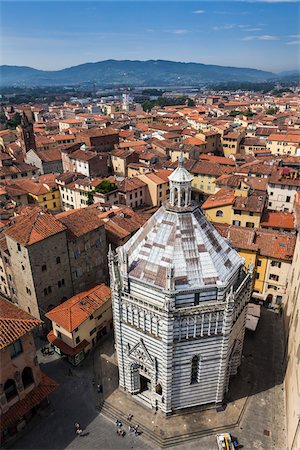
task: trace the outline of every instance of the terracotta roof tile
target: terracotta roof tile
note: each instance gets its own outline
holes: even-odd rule
[[[31,245],[56,234],[65,231],[67,228],[52,215],[35,209],[24,216],[20,216],[16,218],[16,223],[7,229],[4,234],[23,245]]]
[[[266,199],[266,195],[258,195],[252,194],[254,195],[249,195],[248,197],[238,196],[235,198],[234,205],[234,209],[245,211],[256,212],[262,212],[265,204]]]
[[[103,225],[103,221],[99,217],[99,212],[94,208],[87,207],[81,209],[71,210],[58,214],[55,216],[67,229],[71,238],[78,237],[97,229]]]
[[[69,332],[71,332],[80,325],[92,314],[96,311],[103,305],[111,299],[111,289],[104,284],[100,284],[89,290],[80,293],[72,297],[47,313],[45,317],[56,323]]]
[[[207,209],[229,205],[233,205],[235,200],[235,198],[234,191],[230,189],[226,188],[222,188],[214,194],[209,196],[206,201],[202,204],[202,209]]]
[[[36,327],[38,327],[42,322],[21,309],[9,301],[0,296],[0,350],[6,347]]]
[[[5,430],[7,428],[11,426],[15,426],[18,419],[25,415],[26,413],[30,412],[31,409],[40,404],[42,400],[48,397],[58,386],[58,384],[45,374],[42,371],[42,376],[40,384],[27,394],[23,399],[19,401],[9,408],[9,410],[1,416],[1,430]]]
[[[118,184],[119,189],[123,192],[127,192],[132,191],[136,189],[142,188],[142,187],[146,186],[146,183],[141,180],[141,179],[137,177],[133,177],[131,178],[126,178]]]
[[[289,212],[277,211],[270,211],[268,210],[263,213],[260,224],[263,227],[278,228],[291,229],[291,230],[295,228],[294,219],[294,214]]]
[[[296,237],[294,234],[287,232],[281,232],[269,230],[265,230],[259,229],[256,234],[256,243],[258,246],[260,254],[268,257],[290,261],[292,260],[293,255],[296,242]]]

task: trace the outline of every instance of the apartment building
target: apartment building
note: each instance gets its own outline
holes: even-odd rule
[[[216,185],[216,181],[222,174],[231,172],[234,170],[229,166],[222,166],[217,163],[202,160],[195,163],[189,170],[193,176],[192,185],[192,189],[196,199],[199,198],[199,194],[207,194],[209,195],[215,193]]]
[[[68,171],[73,172],[80,173],[88,177],[107,176],[108,172],[108,153],[98,153],[94,151],[88,150],[84,144],[79,147],[78,149],[78,145],[70,147],[66,149],[62,150],[62,157],[63,171],[66,172]]]
[[[271,175],[268,180],[267,190],[269,199],[268,208],[273,210],[277,210],[287,212],[292,212],[296,192],[300,190],[300,172],[286,167],[278,170],[280,171]]]
[[[234,155],[239,152],[240,143],[246,133],[245,130],[233,130],[229,130],[224,132],[223,136],[221,138],[222,147],[223,151],[225,157],[228,157],[230,155]]]
[[[267,149],[274,155],[296,155],[297,149],[300,145],[300,133],[295,133],[283,132],[281,133],[274,133],[268,136],[266,143]]]
[[[88,208],[67,212],[54,216],[50,214],[41,212],[37,207],[31,211],[27,211],[25,215],[17,216],[15,224],[6,229],[4,233],[6,242],[1,243],[1,266],[5,274],[1,277],[0,289],[23,309],[38,318],[44,317],[46,312],[74,294],[99,283],[107,282],[107,248],[104,224],[98,216],[98,210]]]
[[[46,316],[52,321],[52,330],[48,335],[49,342],[53,345],[56,352],[61,355],[65,355],[70,363],[75,366],[79,364],[88,354],[98,341],[112,329],[112,318],[111,295],[110,288],[103,284],[100,284],[86,291],[80,293],[70,298],[60,305],[48,312]]]
[[[55,180],[57,175],[51,173],[51,174],[42,175],[38,177],[29,179],[17,180],[14,183],[14,185],[20,188],[24,192],[26,192],[28,200],[28,204],[31,204],[43,208],[54,211],[60,211],[61,209],[60,193]]]
[[[169,187],[169,177],[172,172],[165,169],[161,169],[151,173],[142,174],[137,177],[141,180],[148,186],[147,194],[145,200],[146,204],[153,206],[161,206],[163,202],[168,201],[170,192]]]
[[[0,180],[13,180],[32,177],[38,173],[38,169],[34,166],[25,163],[25,162],[17,160],[10,160],[6,162],[8,163],[3,163],[0,169]]]
[[[131,178],[126,178],[122,181],[118,183],[119,195],[119,203],[127,206],[134,209],[146,204],[146,201],[148,192],[148,185],[138,177],[133,177]]]
[[[296,235],[289,233],[263,229],[250,229],[232,225],[222,224],[215,223],[215,226],[221,235],[227,238],[245,260],[246,267],[251,263],[255,266],[255,276],[252,296],[257,299],[274,305],[286,302],[287,294],[287,282],[290,275],[292,262],[296,241]]]
[[[139,156],[134,150],[122,149],[116,149],[111,152],[111,160],[113,172],[116,175],[122,177],[126,177],[127,175],[127,169],[129,164],[132,163],[138,163],[139,161]]]
[[[108,127],[109,128],[93,128],[85,130],[77,134],[77,142],[84,143],[89,147],[93,147],[97,151],[104,152],[113,150],[115,146],[119,144],[119,136],[117,131],[113,129]]]
[[[29,150],[26,155],[25,162],[29,164],[33,165],[38,168],[40,174],[55,173],[62,173],[63,171],[61,151],[58,147],[50,150]]]
[[[225,223],[248,228],[259,228],[261,219],[263,213],[266,201],[266,195],[260,195],[260,193],[252,192],[245,196],[236,196],[235,191],[232,189],[224,187],[211,196],[209,196],[202,206],[205,216],[211,221],[218,223]]]

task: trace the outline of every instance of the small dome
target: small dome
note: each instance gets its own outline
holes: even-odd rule
[[[183,167],[177,167],[168,178],[172,182],[178,183],[183,182],[191,182],[193,178],[191,174]]]

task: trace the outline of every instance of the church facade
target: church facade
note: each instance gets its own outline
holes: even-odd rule
[[[178,167],[170,176],[170,198],[128,242],[114,253],[110,250],[109,257],[116,348],[118,360],[120,388],[126,391],[148,406],[169,414],[177,410],[202,405],[217,405],[221,403],[228,388],[230,376],[236,373],[241,360],[247,309],[252,283],[252,272],[245,273],[243,261],[237,253],[218,233],[191,199],[191,176],[184,167],[182,155]]]

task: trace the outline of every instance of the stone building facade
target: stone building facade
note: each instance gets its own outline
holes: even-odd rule
[[[2,267],[5,272],[6,278],[1,279],[1,290],[5,292],[6,282],[8,282],[10,298],[15,302],[25,311],[38,318],[44,318],[46,312],[58,305],[75,294],[103,282],[107,282],[107,248],[104,224],[95,208],[88,208],[79,210],[71,211],[72,215],[65,213],[60,214],[55,217],[47,213],[43,213],[39,210],[34,210],[24,217],[17,218],[16,224],[8,228],[5,232],[6,241],[1,243],[1,257],[0,272]]]
[[[33,331],[36,327],[40,326],[41,322],[0,296],[0,325],[1,329],[0,356],[0,415],[1,443],[5,445],[19,431],[26,426],[27,423],[38,410],[48,405],[48,396],[56,388],[57,384],[47,376],[41,372],[38,362],[34,340]]]
[[[285,386],[286,425],[287,433],[287,449],[292,450],[296,450],[300,448],[300,322],[299,318],[300,314],[300,224],[300,193],[298,192],[295,198],[294,209],[297,231],[297,237],[293,260],[290,268],[287,286],[287,297],[284,306],[284,326],[286,339],[285,342],[285,359],[286,369],[284,382]]]
[[[33,212],[5,231],[8,251],[10,255],[10,265],[15,288],[15,295],[19,306],[25,311],[38,318],[43,317],[46,312],[73,294],[73,290],[68,256],[67,235],[66,227],[49,214],[42,214],[38,212]]]
[[[236,374],[241,360],[247,308],[250,296],[252,274],[244,271],[243,260],[218,233],[206,219],[197,205],[191,201],[191,176],[183,166],[183,157],[179,158],[179,166],[170,177],[170,202],[166,202],[128,242],[114,253],[110,251],[109,258],[116,346],[119,368],[119,384],[121,388],[149,407],[159,409],[166,414],[185,408],[203,405],[217,405],[221,403],[228,388],[230,376]]]

